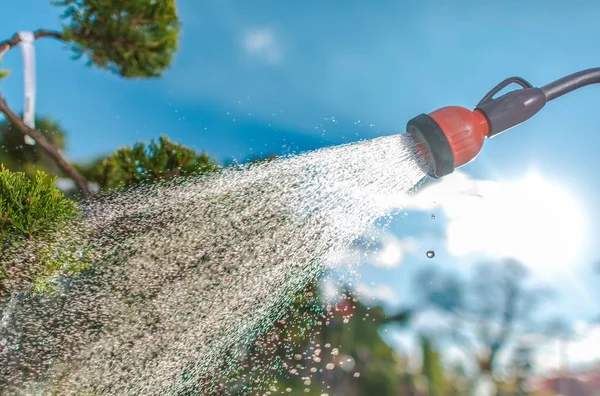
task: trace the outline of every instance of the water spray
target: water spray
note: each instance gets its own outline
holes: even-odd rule
[[[49,242],[32,240],[1,252],[0,265],[14,261],[29,266],[33,251],[56,252],[56,257],[64,257],[65,247],[82,243],[94,255],[89,271],[69,280],[65,291],[41,299],[24,293],[12,296],[5,306],[0,299],[0,394],[162,394],[225,394],[221,384],[247,384],[235,394],[252,394],[275,385],[276,374],[311,378],[317,354],[304,360],[300,371],[295,360],[280,364],[279,357],[268,364],[246,359],[245,352],[258,334],[268,331],[293,303],[295,294],[325,273],[327,263],[351,249],[359,238],[402,206],[402,201],[427,175],[439,179],[475,158],[487,137],[492,137],[534,116],[548,101],[588,84],[600,82],[600,68],[579,72],[538,89],[519,77],[507,79],[490,91],[472,111],[461,107],[446,107],[408,122],[408,134],[386,136],[282,158],[243,169],[232,168],[207,176],[191,177],[168,183],[144,186],[84,204],[85,222],[69,224],[67,234],[61,228]],[[511,83],[518,83],[521,89],[493,98]],[[319,385],[323,380],[317,376],[310,381]],[[289,340],[277,338],[278,345]]]
[[[550,101],[579,88],[600,82],[600,68],[592,68],[569,75],[539,88],[534,87],[527,81],[519,77],[510,77],[501,82],[485,95],[473,110],[457,106],[447,106],[427,114],[422,114],[410,120],[407,125],[407,131],[415,143],[414,149],[418,157],[426,158],[427,168],[425,172],[430,176],[437,179],[450,174],[456,169],[472,161],[478,154],[482,148],[485,138],[491,138],[524,122],[536,114]],[[513,83],[522,87],[495,98],[493,97]]]

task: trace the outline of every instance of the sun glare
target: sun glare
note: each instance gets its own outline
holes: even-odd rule
[[[448,225],[448,247],[451,254],[460,255],[475,252],[489,254],[500,257],[509,256],[520,260],[529,266],[538,268],[559,267],[575,264],[581,252],[585,236],[585,220],[582,207],[567,190],[556,184],[551,183],[538,174],[532,172],[519,181],[510,183],[499,183],[493,182],[481,186],[475,194],[461,198],[460,208],[455,207]]]

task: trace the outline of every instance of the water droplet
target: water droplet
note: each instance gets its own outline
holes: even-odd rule
[[[428,258],[432,258],[435,257],[435,252],[432,250],[428,251],[427,251],[426,255]]]

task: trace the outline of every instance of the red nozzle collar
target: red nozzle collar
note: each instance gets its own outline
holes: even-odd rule
[[[472,111],[462,107],[454,106],[449,106],[437,110],[429,114],[429,115],[440,127],[447,139],[454,158],[454,167],[457,168],[469,162],[475,158],[481,150],[485,138],[488,134],[490,129],[486,117],[478,110]]]

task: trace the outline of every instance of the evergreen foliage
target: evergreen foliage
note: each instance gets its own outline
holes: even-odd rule
[[[70,43],[76,59],[87,55],[90,64],[108,70],[126,78],[145,78],[160,77],[165,69],[170,66],[178,46],[179,22],[175,0],[53,0],[54,4],[65,8],[62,17],[64,23],[62,36],[64,40]]]
[[[0,234],[4,240],[11,240],[22,237],[31,238],[39,235],[50,228],[73,217],[77,214],[77,207],[75,202],[64,198],[63,194],[55,187],[55,179],[48,176],[39,170],[34,181],[28,179],[23,172],[11,172],[0,164]]]
[[[87,173],[88,178],[99,183],[102,187],[110,190],[119,189],[139,184],[153,182],[183,176],[213,172],[219,169],[214,160],[205,153],[198,154],[193,150],[179,144],[171,142],[166,136],[162,136],[157,141],[153,140],[147,145],[138,141],[134,146],[121,148],[101,162],[97,167],[90,169]]]
[[[0,295],[32,285],[35,291],[51,291],[51,286],[47,281],[62,273],[77,273],[86,267],[83,241],[74,238],[60,239],[60,235],[71,231],[68,226],[81,215],[76,203],[66,198],[55,186],[55,180],[39,170],[33,180],[21,172],[11,172],[0,163]],[[14,252],[25,250],[31,253],[28,258]]]

